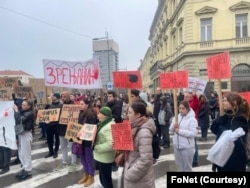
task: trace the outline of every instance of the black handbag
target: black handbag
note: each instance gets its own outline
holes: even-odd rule
[[[15,125],[15,131],[16,135],[19,135],[24,134],[25,130],[24,131],[24,127],[22,123],[22,117],[20,123],[21,124]]]

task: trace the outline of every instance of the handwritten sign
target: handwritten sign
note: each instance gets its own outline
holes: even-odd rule
[[[91,124],[84,124],[78,134],[78,136],[81,140],[94,141],[96,135],[97,129],[97,125]]]
[[[0,80],[0,88],[10,87],[8,88],[10,88],[18,86],[18,77],[1,77]]]
[[[188,72],[186,71],[177,71],[175,72],[165,72],[160,74],[160,87],[163,89],[172,89],[183,88],[187,88],[188,86]]]
[[[54,109],[38,110],[37,114],[37,118],[36,119],[37,123],[42,122],[48,121],[53,122],[58,121],[59,119],[59,117],[61,109],[60,108],[56,108]]]
[[[189,92],[194,90],[198,93],[196,94],[203,94],[207,84],[207,81],[203,80],[193,77],[189,77],[188,80],[188,88],[186,88],[185,87],[184,92]]]
[[[113,75],[114,85],[115,88],[125,88],[134,89],[138,89],[142,88],[142,81],[140,71],[113,71]]]
[[[62,108],[60,117],[59,122],[61,124],[66,124],[66,125],[70,122],[78,123],[78,119],[79,113],[81,109],[81,105],[68,105],[64,104]]]
[[[32,93],[32,87],[28,86],[18,86],[14,88],[14,91],[16,95],[16,98],[22,98],[26,97],[27,98],[31,98],[29,99],[33,98],[33,93],[32,95],[33,91]]]
[[[11,88],[7,87],[3,87],[5,88],[0,88],[0,100],[2,101],[7,100],[11,100],[12,98],[12,93]]]
[[[92,59],[88,61],[82,62],[73,62],[56,60],[52,60],[44,59],[43,61],[44,71],[45,85],[48,86],[61,86],[63,87],[74,88],[91,89],[102,88],[102,84],[100,76],[99,61],[96,59]]]
[[[250,106],[250,92],[242,92],[238,94],[240,95],[247,100],[247,101]]]
[[[124,122],[126,123],[122,123],[112,124],[111,127],[113,143],[113,149],[116,150],[124,150],[133,151],[134,147],[133,146],[133,140],[132,136],[131,127],[129,122]]]
[[[82,140],[79,140],[77,137],[78,133],[81,129],[83,125],[72,122],[69,122],[67,125],[66,133],[65,134],[65,138],[69,140],[71,139],[75,142],[81,144],[82,144]]]
[[[225,52],[223,53],[208,57],[206,60],[207,68],[208,78],[211,79],[216,79],[231,78],[231,70],[230,61],[229,52]]]

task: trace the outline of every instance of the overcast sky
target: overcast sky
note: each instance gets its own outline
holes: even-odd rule
[[[43,70],[42,59],[52,59],[72,61],[83,61],[92,58],[92,39],[95,38],[105,37],[105,32],[109,32],[109,37],[117,42],[119,46],[119,57],[120,69],[135,70],[139,67],[141,58],[142,60],[150,43],[148,39],[150,29],[159,0],[0,0],[0,70],[21,70],[30,74],[38,78],[44,78]]]

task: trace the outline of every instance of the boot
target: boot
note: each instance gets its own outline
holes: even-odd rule
[[[27,179],[32,178],[32,176],[31,172],[24,171],[22,175],[22,176],[17,177],[16,176],[17,180],[22,181]]]
[[[25,171],[23,170],[21,170],[21,171],[14,177],[18,179],[18,178],[22,177]]]
[[[87,187],[94,183],[94,176],[89,175],[87,180],[84,184],[84,187]]]
[[[79,179],[78,184],[82,184],[86,182],[88,178],[88,174],[84,174],[80,180]]]

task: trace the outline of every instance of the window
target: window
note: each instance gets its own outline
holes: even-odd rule
[[[248,37],[247,30],[248,30],[247,25],[247,14],[237,14],[235,20],[236,18],[236,38],[243,38]]]
[[[201,41],[211,41],[212,39],[212,18],[203,18],[205,19],[201,19]]]

